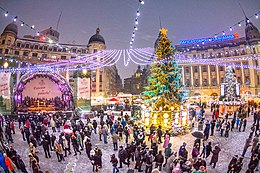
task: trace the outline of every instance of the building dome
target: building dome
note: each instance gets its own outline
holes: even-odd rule
[[[92,43],[97,42],[105,44],[105,40],[104,40],[103,36],[100,35],[99,32],[100,34],[100,30],[98,27],[96,30],[96,34],[92,36],[89,40],[89,44]]]
[[[17,26],[14,22],[9,24],[5,27],[4,32],[5,33],[9,33],[7,32],[11,33],[14,33],[16,36],[18,33],[18,27]]]
[[[247,19],[246,22],[245,35],[246,33],[246,40],[250,43],[248,44],[252,43],[255,43],[255,41],[260,41],[260,34],[258,29]]]

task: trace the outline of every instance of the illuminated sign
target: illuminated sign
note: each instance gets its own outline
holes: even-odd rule
[[[197,44],[204,43],[213,42],[220,41],[229,40],[233,39],[238,38],[238,34],[236,32],[235,34],[229,35],[225,35],[212,38],[204,38],[200,39],[186,40],[181,40],[180,43],[181,45],[190,44]]]

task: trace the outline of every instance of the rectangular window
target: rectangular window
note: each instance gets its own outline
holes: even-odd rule
[[[202,72],[207,72],[207,66],[203,66],[202,68]]]
[[[53,50],[54,51],[56,52],[57,51],[57,47],[54,47]]]
[[[34,49],[38,49],[39,47],[40,46],[36,45],[35,44]]]
[[[66,56],[61,56],[62,61],[63,60],[66,60]]]
[[[215,70],[215,66],[210,66],[211,71],[214,72],[215,72],[216,68]]]
[[[17,47],[21,47],[21,43],[17,43]]]
[[[62,51],[65,52],[66,52],[66,48],[63,48]]]
[[[5,40],[2,40],[2,44],[5,44]]]
[[[26,43],[25,48],[29,48],[29,44],[27,44]]]
[[[15,51],[15,55],[19,55],[19,51]]]
[[[42,58],[47,58],[47,54],[42,54]]]
[[[194,72],[197,73],[198,73],[198,67],[196,65],[194,68]]]
[[[24,51],[23,54],[23,56],[29,56],[29,52],[28,51]]]
[[[186,73],[190,73],[189,67],[186,67],[185,70]]]
[[[44,50],[47,50],[48,48],[48,46],[44,46]]]
[[[82,49],[82,53],[85,54],[86,54],[86,49]]]
[[[220,66],[220,71],[224,71],[224,67],[222,66]]]
[[[36,53],[32,53],[32,57],[37,57],[38,54]]]
[[[8,54],[9,53],[9,49],[5,49],[5,54]]]
[[[97,51],[97,49],[95,49],[94,48],[93,53],[96,53]]]
[[[75,53],[76,53],[76,49],[72,49],[72,52]]]
[[[102,75],[100,75],[99,82],[102,82]]]

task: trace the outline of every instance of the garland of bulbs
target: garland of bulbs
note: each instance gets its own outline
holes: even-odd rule
[[[135,24],[130,43],[130,49],[122,50],[102,50],[92,54],[88,54],[84,56],[79,56],[77,53],[75,59],[71,61],[66,60],[62,60],[58,62],[49,63],[31,66],[30,62],[25,62],[14,60],[9,58],[5,58],[5,60],[16,61],[14,62],[24,63],[28,67],[18,68],[10,68],[0,69],[0,73],[3,72],[9,72],[13,73],[17,72],[38,71],[56,71],[60,72],[69,71],[74,71],[83,69],[93,70],[104,67],[115,65],[123,55],[124,60],[124,64],[126,67],[129,63],[131,61],[139,65],[148,65],[152,63],[156,57],[153,48],[141,48],[133,49],[133,45],[135,38],[135,34],[138,29],[137,27],[140,14],[140,4],[143,5],[145,1],[139,0],[139,2],[135,20]],[[50,44],[54,44],[60,48],[65,48],[57,42],[55,42],[46,36],[41,34],[42,33],[36,32],[35,25],[30,25],[21,20],[16,16],[11,16],[7,10],[0,6],[0,9],[4,11],[4,16],[6,17],[10,16],[13,18],[13,22],[20,22],[20,26],[26,26],[31,29],[36,33],[36,36],[43,36]],[[202,63],[208,64],[213,62],[219,64],[220,58],[214,59],[193,58],[189,57],[184,59],[180,54],[175,55],[176,60],[180,63],[189,63],[193,62]],[[241,27],[241,22],[246,20],[242,20],[229,27],[229,31],[233,31],[233,27],[237,26]],[[254,14],[248,18],[246,22],[250,22],[249,19],[254,17],[258,20],[260,13],[260,11]],[[259,66],[254,66],[242,65],[242,68],[250,68],[259,69]],[[214,35],[216,38],[221,32],[223,36],[224,35],[227,29]],[[244,58],[235,58],[232,60],[244,60]],[[227,61],[231,60],[227,58],[223,58],[220,60]],[[260,57],[252,57],[258,60]],[[251,56],[246,58],[252,58]]]

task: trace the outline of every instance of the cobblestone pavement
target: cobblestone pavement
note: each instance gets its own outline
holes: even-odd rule
[[[231,132],[229,138],[220,137],[219,132],[215,132],[214,136],[210,136],[208,141],[212,142],[213,146],[218,143],[221,149],[219,160],[215,169],[212,169],[210,166],[207,166],[209,173],[223,173],[227,171],[228,164],[232,157],[237,154],[240,155],[242,151],[245,141],[249,134],[250,127],[252,123],[251,118],[248,122],[247,128],[245,132],[239,132],[236,130],[233,132]],[[74,153],[65,158],[66,161],[58,162],[55,152],[51,152],[51,158],[47,159],[46,160],[42,146],[39,146],[37,149],[40,162],[40,166],[42,171],[48,170],[53,173],[64,173],[62,172],[71,173],[92,173],[92,166],[84,150],[81,155],[74,156]],[[98,139],[98,135],[92,134],[91,142],[93,146],[97,145],[101,148],[103,153],[102,160],[103,164],[103,168],[98,171],[101,173],[112,173],[112,167],[110,161],[110,155],[115,153],[117,157],[117,152],[113,151],[112,141],[110,137],[108,140],[108,144],[105,144]],[[22,157],[27,167],[29,173],[33,171],[29,168],[28,153],[28,147],[27,142],[23,141],[18,129],[15,131],[17,132],[14,136],[14,141],[13,145],[14,147]],[[172,137],[171,142],[173,145],[173,150],[177,151],[183,142],[187,142],[187,149],[189,153],[189,157],[191,157],[192,146],[194,142],[195,138],[190,134],[183,136]],[[249,163],[251,147],[245,155],[244,163],[244,167],[242,173],[246,171],[247,164]],[[120,172],[125,173],[127,172],[128,168],[125,164],[122,169],[121,167]],[[131,163],[129,168],[134,168],[134,163]],[[208,165],[211,158],[211,156],[206,160]],[[120,145],[124,145],[123,141],[120,141]],[[162,148],[162,144],[160,144],[159,148]],[[161,173],[165,173],[164,169]],[[49,129],[50,133],[51,135],[51,129]],[[133,139],[131,137],[130,141]]]

